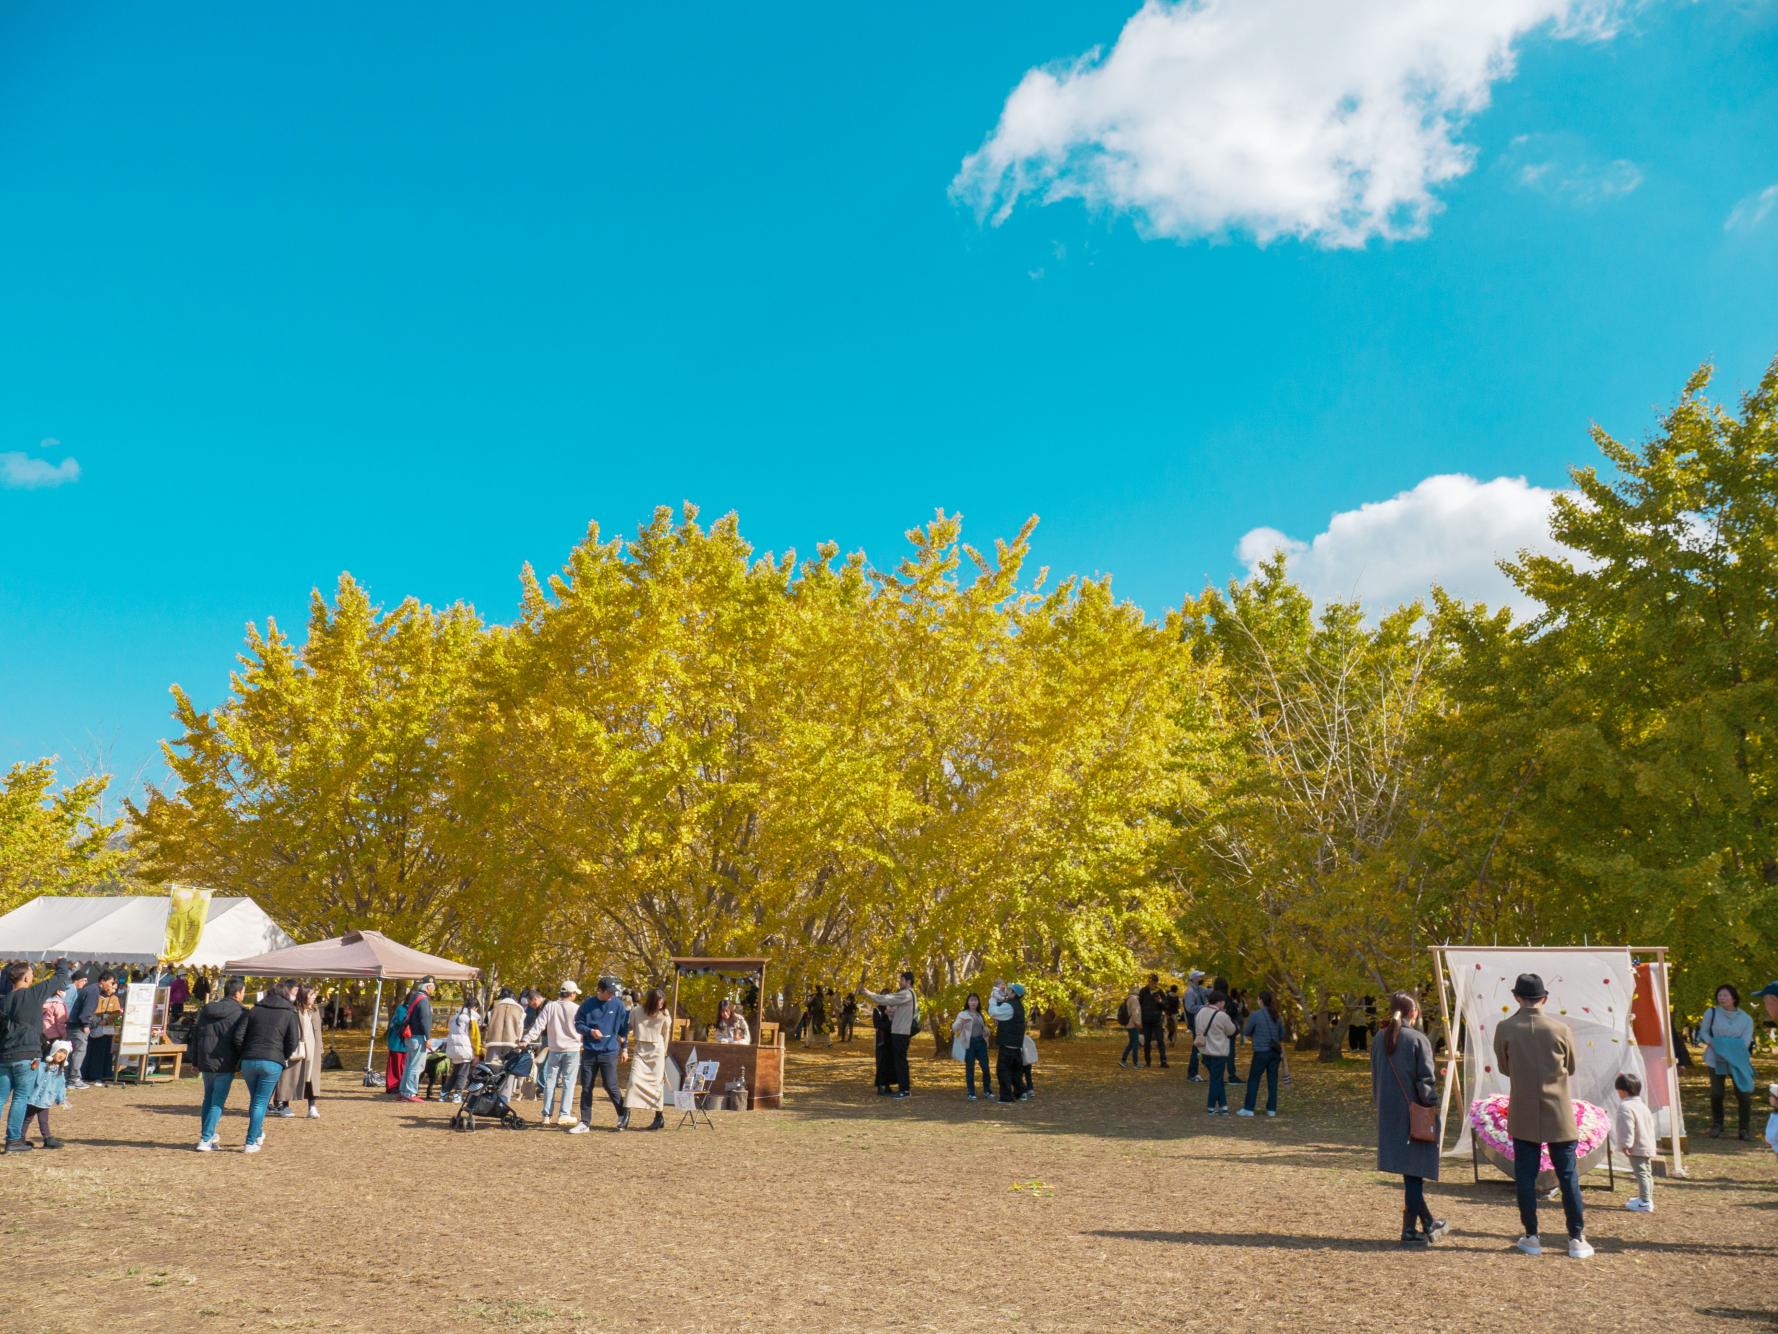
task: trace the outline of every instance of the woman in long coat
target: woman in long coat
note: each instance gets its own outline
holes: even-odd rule
[[[295,1116],[290,1104],[298,1097],[307,1097],[309,1119],[318,1118],[318,1080],[323,1054],[320,1019],[321,1013],[316,993],[308,987],[300,987],[295,998],[303,1057],[288,1064],[276,1087],[273,1103],[275,1114],[285,1117]]]
[[[1399,991],[1390,998],[1391,1018],[1371,1043],[1373,1101],[1377,1116],[1377,1170],[1404,1176],[1401,1245],[1422,1249],[1448,1232],[1447,1222],[1433,1217],[1425,1201],[1424,1181],[1439,1179],[1439,1128],[1435,1125],[1434,1140],[1426,1142],[1410,1139],[1409,1100],[1425,1107],[1436,1106],[1436,1081],[1432,1047],[1428,1038],[1415,1027],[1420,1013],[1414,997]]]
[[[872,1020],[875,1038],[875,1076],[876,1092],[880,1095],[887,1095],[893,1092],[895,1082],[894,1059],[890,1037],[891,1021],[887,1011],[881,1005],[872,1008]]]
[[[663,990],[657,987],[650,989],[642,1005],[632,1010],[629,1021],[630,1073],[625,1102],[626,1112],[633,1115],[637,1110],[654,1110],[654,1119],[646,1130],[664,1129],[664,1092],[666,1059],[671,1030],[671,1017]]]

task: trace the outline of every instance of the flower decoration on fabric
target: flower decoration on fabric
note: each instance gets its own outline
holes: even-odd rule
[[[1497,1095],[1491,1098],[1475,1100],[1469,1107],[1468,1118],[1474,1132],[1483,1143],[1509,1161],[1514,1158],[1513,1140],[1508,1128],[1509,1096]],[[1584,1158],[1598,1148],[1610,1133],[1610,1119],[1603,1107],[1575,1098],[1574,1107],[1579,1136],[1576,1146],[1577,1158]],[[1540,1172],[1554,1171],[1546,1144],[1541,1151]]]

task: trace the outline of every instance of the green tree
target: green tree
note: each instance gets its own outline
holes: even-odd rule
[[[129,852],[116,843],[123,822],[103,820],[100,803],[110,778],[93,775],[57,790],[53,759],[14,764],[0,781],[0,912],[8,911],[41,894],[82,894],[111,888],[128,866]]]

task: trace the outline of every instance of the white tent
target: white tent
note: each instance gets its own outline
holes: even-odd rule
[[[0,960],[52,961],[64,957],[71,960],[134,965],[154,965],[165,946],[169,899],[164,896],[41,896],[0,917]],[[289,946],[295,943],[251,898],[215,896],[210,900],[208,916],[196,950],[179,967],[219,967],[231,960]]]

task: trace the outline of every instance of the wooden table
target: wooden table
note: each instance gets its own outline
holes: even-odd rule
[[[152,1045],[134,1059],[134,1081],[138,1083],[157,1082],[164,1080],[176,1081],[180,1076],[186,1048],[181,1044],[163,1042]],[[147,1073],[150,1060],[163,1060],[170,1057],[174,1063],[171,1074],[161,1073],[151,1076]]]

